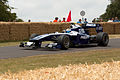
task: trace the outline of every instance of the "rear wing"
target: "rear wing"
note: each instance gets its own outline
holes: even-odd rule
[[[102,28],[101,24],[92,24],[88,23],[90,24],[82,24],[82,28],[86,29],[91,28],[95,28],[97,33],[102,32],[103,32],[103,26]]]

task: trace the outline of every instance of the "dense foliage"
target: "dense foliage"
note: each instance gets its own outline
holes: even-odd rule
[[[120,0],[111,0],[111,4],[107,6],[106,12],[99,17],[104,18],[102,19],[107,20],[111,18],[118,17],[119,20],[120,18]]]
[[[7,21],[5,22],[12,21],[24,21],[22,19],[18,19],[16,15],[16,13],[12,13],[11,10],[15,8],[9,6],[8,4],[8,0],[0,0],[0,21]]]

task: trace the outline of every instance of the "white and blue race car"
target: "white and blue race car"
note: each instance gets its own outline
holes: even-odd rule
[[[57,48],[61,49],[66,50],[71,47],[73,47],[77,45],[95,44],[95,43],[100,46],[107,46],[109,42],[109,37],[107,33],[103,32],[103,29],[101,25],[99,24],[84,24],[81,26],[80,26],[77,24],[71,23],[71,25],[69,29],[63,30],[63,32],[61,33],[57,32],[48,34],[40,35],[36,34],[32,34],[29,40],[29,42],[24,42],[20,43],[20,47],[28,47],[37,48],[41,48],[41,45],[43,41],[51,41],[54,43],[50,43],[46,45],[46,47],[51,48]],[[89,28],[95,28],[97,33],[96,35],[89,35],[88,27]]]

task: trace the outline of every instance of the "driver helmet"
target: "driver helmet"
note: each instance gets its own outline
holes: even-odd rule
[[[66,33],[70,33],[71,31],[71,29],[66,29]]]

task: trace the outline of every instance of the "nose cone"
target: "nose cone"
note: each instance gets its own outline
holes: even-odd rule
[[[49,34],[43,34],[45,35],[40,35],[35,37],[29,40],[40,40],[49,36]]]

